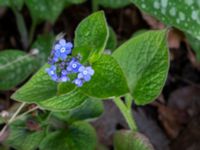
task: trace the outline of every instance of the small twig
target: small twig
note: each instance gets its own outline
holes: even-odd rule
[[[0,133],[0,137],[1,137],[7,128],[9,124],[13,121],[23,108],[26,104],[24,101],[24,104],[23,102],[14,114],[8,121],[7,123],[3,128]]]
[[[30,113],[31,112],[32,112],[38,109],[40,107],[38,106],[37,106],[33,108],[20,115],[16,117],[13,121],[17,120]]]

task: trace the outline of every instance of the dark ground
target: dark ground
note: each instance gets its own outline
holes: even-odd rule
[[[168,38],[171,58],[170,65],[170,69],[167,81],[162,93],[156,101],[146,106],[141,107],[133,106],[133,113],[141,132],[147,136],[157,150],[165,150],[169,149],[174,150],[200,150],[200,119],[199,115],[200,111],[200,65],[195,59],[195,55],[184,36],[181,32],[176,29],[172,29]],[[128,39],[136,32],[142,29],[160,29],[165,27],[164,25],[153,18],[140,12],[137,8],[132,5],[121,9],[104,9],[109,25],[113,28],[117,35],[118,42],[120,43]],[[72,6],[64,10],[55,25],[52,25],[48,23],[41,23],[37,28],[35,35],[35,37],[39,34],[48,32],[53,30],[55,34],[62,32],[66,32],[69,39],[73,39],[73,33],[78,23],[84,18],[92,12],[88,3],[82,5]],[[105,104],[106,112],[101,118],[93,123],[97,130],[100,142],[112,149],[112,134],[117,129],[121,129],[126,127],[126,125],[118,110],[111,101],[106,101]],[[15,18],[11,10],[7,9],[2,9],[0,12],[0,50],[7,49],[22,49],[22,46],[20,42],[20,37],[16,25]],[[9,98],[15,89],[14,90],[8,91],[0,92],[0,111],[10,108],[14,102]],[[23,7],[23,13],[27,25],[30,26],[31,22],[30,16],[26,7]]]

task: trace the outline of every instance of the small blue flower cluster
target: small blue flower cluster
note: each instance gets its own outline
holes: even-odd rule
[[[94,73],[94,71],[91,66],[87,66],[87,67],[81,64],[79,61],[82,58],[78,57],[74,57],[71,55],[73,46],[74,45],[70,42],[66,42],[66,40],[64,39],[60,39],[60,40],[56,42],[51,53],[51,55],[49,58],[49,62],[47,62],[51,65],[50,68],[47,68],[46,71],[48,74],[52,79],[53,80],[57,82],[63,82],[72,81],[76,86],[80,87],[86,82],[90,81],[90,80]]]

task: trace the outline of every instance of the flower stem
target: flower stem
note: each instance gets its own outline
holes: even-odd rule
[[[130,129],[134,131],[137,131],[137,127],[135,121],[133,119],[131,107],[129,108],[126,106],[120,98],[121,97],[117,97],[113,99],[115,100],[114,101],[117,106],[120,110],[124,117]]]
[[[99,0],[92,0],[92,11],[94,12],[98,10],[99,9],[99,5],[98,7],[99,3],[98,5]]]

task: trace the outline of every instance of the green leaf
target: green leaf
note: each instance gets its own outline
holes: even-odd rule
[[[163,22],[169,25],[175,26],[181,30],[191,34],[192,35],[198,39],[200,39],[200,27],[199,29],[200,23],[200,1],[198,0],[150,0],[143,2],[145,1],[137,0],[130,0],[144,11],[156,17]]]
[[[90,119],[95,118],[99,116],[103,113],[104,107],[103,109],[103,104],[101,100],[91,99],[87,99],[83,104],[76,108],[70,111],[64,112],[57,112],[53,114],[60,119],[71,123],[72,122],[74,122],[80,120]]]
[[[47,68],[50,66],[48,65],[44,65],[28,82],[14,93],[11,98],[15,100],[30,103],[37,103],[37,102],[45,100],[50,98],[56,95],[57,91],[57,83],[51,80],[51,79],[47,73],[45,72],[45,68]]]
[[[152,31],[146,32],[135,37],[126,42],[122,45],[113,53],[113,57],[117,60],[125,74],[128,84],[130,92],[134,99],[137,105],[142,105],[147,104],[153,101],[160,93],[165,83],[169,67],[169,60],[167,44],[166,37],[166,30],[159,31]]]
[[[65,111],[70,110],[77,107],[82,104],[82,103],[88,99],[88,97],[83,94],[83,93],[76,89],[75,89],[70,92],[69,93],[57,96],[55,96],[51,98],[41,101],[36,102],[42,107],[46,109],[48,109],[52,111]]]
[[[128,89],[126,80],[122,71],[116,60],[111,56],[109,55],[102,55],[93,65],[92,63],[92,68],[93,68],[95,72],[90,81],[85,83],[81,89],[83,92],[90,96],[98,98],[107,98],[115,96],[119,96],[124,94],[128,92]]]
[[[81,62],[82,64],[88,61],[88,57],[90,56],[90,52],[91,52],[89,47],[76,47],[78,48],[74,48],[72,52],[72,56],[76,56],[74,57],[79,56],[81,56],[80,64]]]
[[[94,150],[96,146],[97,141],[96,140],[96,136],[95,131],[92,126],[85,122],[77,122],[73,124],[66,130],[61,130],[51,133],[44,139],[40,145],[40,149],[43,150],[85,150]]]
[[[37,61],[36,67],[39,68],[44,65],[47,61],[52,49],[52,45],[54,38],[54,36],[52,35],[39,35],[37,38],[37,39],[33,44],[31,47],[32,49],[36,49],[40,52],[39,53],[36,57],[36,61]]]
[[[95,61],[99,58],[100,54],[104,51],[107,41],[109,35],[109,31],[107,25],[104,13],[103,11],[99,11],[99,12],[94,13],[83,20],[78,26],[75,32],[75,38],[74,42],[75,48],[80,47],[86,47],[91,51],[90,54],[90,61]]]
[[[19,10],[21,10],[23,6],[24,2],[24,0],[0,0],[0,6],[14,7],[18,9]]]
[[[24,52],[17,50],[5,50],[0,52],[0,90],[8,90],[14,87],[26,79],[34,70],[34,66],[35,62],[34,58]]]
[[[200,40],[197,39],[190,35],[191,34],[186,34],[187,39],[190,45],[195,52],[196,54],[197,61],[200,61]]]
[[[86,0],[64,0],[68,3],[75,4],[80,4],[86,2]]]
[[[114,51],[117,46],[117,39],[116,34],[112,28],[110,26],[109,29],[109,37],[107,42],[106,49],[108,49]]]
[[[32,17],[33,21],[37,23],[40,21],[49,21],[53,23],[57,20],[58,17],[61,13],[64,8],[65,0],[27,0],[25,1],[28,8]]]
[[[153,146],[150,143],[148,139],[139,133],[136,133],[131,131],[125,130],[120,130],[122,131],[117,131],[114,136],[114,149],[117,150],[153,150]]]
[[[119,8],[124,7],[130,4],[130,0],[99,0],[99,4],[103,6],[103,7],[114,8]]]
[[[73,83],[69,82],[65,82],[63,83],[59,83],[58,86],[58,93],[57,91],[58,95],[60,95],[65,94],[71,91],[75,88],[75,85]]]
[[[45,136],[45,132],[43,131],[39,131],[33,132],[28,130],[26,127],[24,122],[20,120],[17,121],[10,125],[10,133],[5,143],[14,148],[17,150],[35,150],[38,146],[41,141],[44,137]]]
[[[62,95],[58,95],[57,87],[57,83],[51,79],[47,73],[46,74],[45,69],[49,67],[49,65],[46,65],[40,69],[24,86],[19,89],[13,94],[11,98],[15,100],[30,103],[35,103],[46,109],[52,110],[55,111],[66,111],[70,109],[72,109],[78,106],[88,99],[89,98],[79,91],[80,90],[75,89],[68,93]]]

